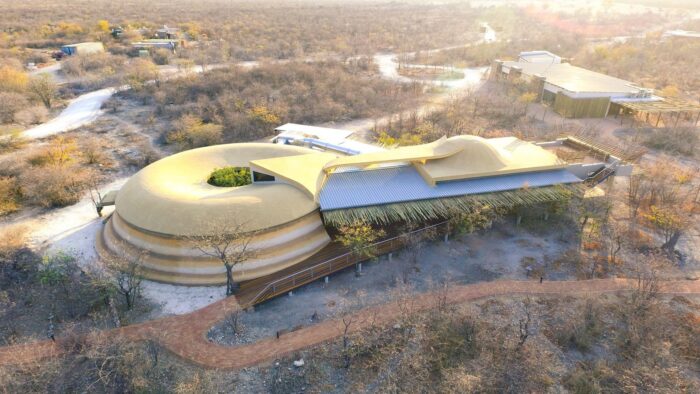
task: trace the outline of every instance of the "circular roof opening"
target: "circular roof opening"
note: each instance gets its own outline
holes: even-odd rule
[[[216,169],[210,174],[207,180],[207,183],[213,186],[220,187],[238,187],[248,185],[252,183],[251,178],[251,173],[249,167],[241,167],[229,166]]]

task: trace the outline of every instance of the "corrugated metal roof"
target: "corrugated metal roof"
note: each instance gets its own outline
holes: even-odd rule
[[[429,199],[450,197],[520,189],[525,186],[532,187],[538,187],[582,182],[582,180],[566,170],[559,170],[517,174],[437,183],[436,187],[430,187],[416,170],[411,166],[398,167],[373,170],[346,172],[340,172],[331,174],[320,192],[320,206],[322,211]]]
[[[336,129],[305,125],[290,123],[288,123],[274,129],[281,134],[276,137],[304,138],[314,138],[322,140],[326,142],[335,143],[341,142],[355,132],[350,130]]]

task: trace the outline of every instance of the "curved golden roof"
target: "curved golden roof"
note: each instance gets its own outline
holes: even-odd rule
[[[444,142],[457,152],[446,157],[428,159],[420,163],[413,163],[417,169],[428,183],[433,185],[437,182],[472,178],[549,170],[564,168],[567,165],[554,154],[534,144],[511,137],[487,139],[475,136],[465,136],[452,137]]]
[[[177,236],[206,235],[218,227],[211,224],[224,221],[244,225],[247,231],[256,231],[281,225],[297,219],[317,209],[317,205],[308,194],[294,186],[283,183],[256,183],[236,188],[216,187],[206,183],[210,173],[216,168],[231,166],[248,167],[251,160],[312,154],[313,150],[293,146],[265,143],[243,143],[212,146],[186,151],[164,158],[142,169],[123,186],[116,197],[116,211],[127,222],[141,229],[157,233]]]
[[[427,144],[402,147],[390,150],[337,158],[326,163],[322,168],[326,174],[340,168],[365,168],[379,164],[394,163],[412,163],[430,185],[441,181],[507,174],[563,168],[565,164],[552,153],[534,144],[511,137],[488,139],[476,136],[464,135],[448,138],[443,138]]]
[[[389,163],[412,164],[430,186],[443,181],[564,168],[565,164],[552,153],[536,145],[512,137],[489,139],[473,136],[456,136],[448,139],[444,137],[431,143],[344,157],[289,145],[262,143],[233,144],[213,146],[182,152],[149,165],[131,178],[119,192],[116,199],[117,212],[127,222],[144,230],[171,235],[206,235],[213,230],[212,222],[223,220],[245,225],[248,231],[267,229],[287,223],[318,209],[316,200],[328,174],[339,168],[364,168]],[[236,188],[223,188],[209,185],[206,181],[213,169],[227,166],[242,166],[276,176],[277,182],[255,184]]]

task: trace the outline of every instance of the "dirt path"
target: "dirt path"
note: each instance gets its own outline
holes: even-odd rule
[[[283,335],[278,339],[273,337],[264,339],[252,344],[230,347],[215,344],[207,341],[206,332],[229,313],[240,308],[234,297],[230,297],[189,314],[171,317],[99,333],[102,339],[121,338],[133,341],[150,339],[157,341],[170,351],[186,360],[207,368],[238,369],[270,361],[341,336],[343,326],[340,319],[329,320]],[[498,281],[451,287],[446,297],[447,304],[456,304],[493,296],[514,295],[590,295],[634,290],[636,280],[611,278],[579,281],[551,281],[540,284],[536,281]],[[45,341],[0,348],[0,366],[29,364],[64,353],[69,339],[60,339],[55,343]],[[396,302],[364,309],[351,315],[353,322],[349,331],[354,332],[371,325],[385,325],[399,318],[402,308]],[[667,295],[700,295],[700,281],[677,280],[661,282],[660,293]],[[411,310],[415,312],[427,310],[433,307],[436,301],[436,293],[422,293],[412,298]]]

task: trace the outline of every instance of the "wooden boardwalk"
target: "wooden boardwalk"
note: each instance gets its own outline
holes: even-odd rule
[[[245,308],[256,304],[280,294],[287,292],[294,288],[281,288],[273,295],[260,300],[255,300],[256,296],[271,283],[286,277],[292,276],[300,271],[305,270],[347,253],[348,249],[338,242],[331,242],[315,254],[303,261],[285,269],[272,274],[247,281],[241,282],[239,291],[235,294],[240,305]],[[295,288],[319,278],[317,277],[313,279],[305,282],[299,282]],[[343,269],[339,267],[338,270]]]
[[[314,281],[367,260],[366,254],[358,253],[352,253],[349,249],[335,240],[306,260],[278,272],[248,281],[242,282],[236,296],[242,309],[255,305]],[[408,233],[391,236],[366,247],[371,250],[371,254],[378,256],[384,255],[403,248],[407,242],[414,242],[422,237],[433,237],[446,233],[449,223],[445,221],[415,230]]]

